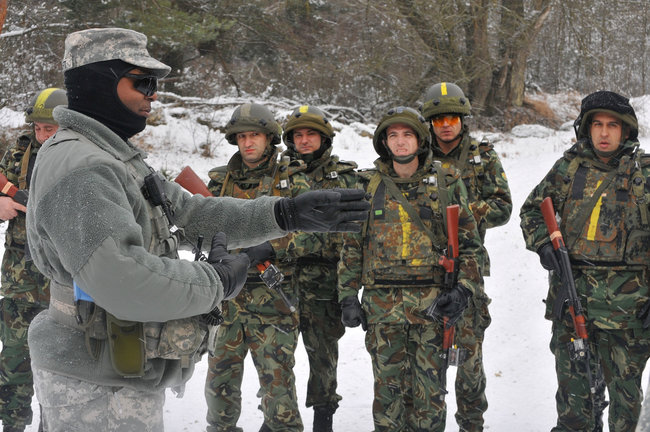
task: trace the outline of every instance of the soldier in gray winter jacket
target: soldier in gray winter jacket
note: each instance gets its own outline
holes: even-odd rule
[[[148,55],[145,36],[132,30],[114,29],[88,29],[67,36],[63,65],[69,105],[53,112],[61,128],[39,153],[32,177],[27,217],[28,242],[36,267],[51,279],[51,308],[37,316],[29,330],[36,393],[43,410],[45,426],[48,432],[78,430],[163,431],[162,409],[166,387],[181,391],[205,348],[207,327],[216,323],[220,301],[236,296],[245,281],[250,259],[244,254],[229,255],[227,249],[255,245],[295,230],[320,231],[356,229],[354,221],[367,215],[367,204],[362,202],[363,192],[308,192],[297,198],[267,198],[244,200],[191,196],[174,183],[167,182],[144,162],[145,154],[128,140],[143,129],[157,92],[157,81],[171,69]],[[193,262],[177,259],[180,244],[196,245],[200,235],[212,240],[207,258]]]

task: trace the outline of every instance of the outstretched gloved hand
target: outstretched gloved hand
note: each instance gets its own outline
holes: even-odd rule
[[[258,264],[263,263],[268,260],[272,260],[275,256],[275,252],[270,242],[267,241],[259,245],[241,250],[243,254],[244,253],[249,257],[250,261],[250,266],[254,266]]]
[[[367,331],[367,322],[365,313],[362,309],[359,301],[356,296],[349,296],[344,298],[341,302],[342,315],[341,320],[345,327],[356,327],[361,325],[363,330]]]
[[[309,191],[292,198],[284,198],[278,201],[275,206],[275,214],[277,222],[282,229],[289,231],[324,232],[339,231],[360,232],[361,226],[358,222],[367,220],[370,203],[364,199],[365,191],[357,189],[332,189],[328,190]]]
[[[224,288],[224,296],[223,300],[229,300],[236,297],[243,287],[247,278],[247,272],[250,262],[248,255],[241,253],[234,255],[228,253],[226,248],[227,242],[225,233],[219,232],[212,238],[211,249],[208,256],[207,261],[216,270]]]
[[[543,268],[547,270],[554,270],[558,269],[559,265],[551,242],[547,242],[540,247],[537,252],[540,258],[540,262]]]
[[[431,312],[430,317],[439,321],[443,321],[444,317],[448,317],[448,325],[451,326],[461,317],[468,304],[471,293],[468,289],[461,285],[456,284],[451,290],[443,292],[437,296],[430,308]]]

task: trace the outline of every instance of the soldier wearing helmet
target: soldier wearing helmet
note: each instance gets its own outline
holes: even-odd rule
[[[417,430],[444,431],[446,413],[444,401],[445,389],[441,387],[443,326],[454,327],[458,335],[472,330],[465,309],[479,288],[481,279],[479,268],[483,253],[476,223],[469,210],[465,188],[456,169],[444,167],[432,159],[427,121],[414,108],[394,107],[382,117],[373,137],[373,145],[380,157],[376,160],[374,169],[360,171],[361,182],[371,198],[371,211],[360,235],[346,236],[339,266],[339,296],[342,306],[342,322],[349,327],[362,326],[366,332],[366,347],[371,357],[375,379],[373,413],[375,431]],[[460,217],[458,231],[459,247],[457,283],[444,287],[445,271],[438,259],[447,247],[446,207],[458,204]],[[363,286],[363,292],[359,303],[358,292]]]
[[[0,219],[9,221],[5,237],[5,247],[2,265],[2,282],[0,293],[4,297],[0,301],[0,336],[2,340],[2,351],[0,355],[0,373],[4,378],[0,386],[0,419],[6,431],[22,431],[32,420],[33,379],[30,364],[30,358],[27,340],[27,328],[35,315],[47,308],[49,303],[49,280],[41,274],[31,260],[26,259],[27,248],[25,224],[25,205],[0,192]],[[59,88],[48,88],[39,92],[34,96],[25,112],[26,122],[31,125],[31,130],[21,135],[15,144],[8,149],[0,163],[0,172],[18,189],[28,191],[32,171],[37,154],[42,144],[58,130],[58,124],[51,114],[55,106],[68,104],[65,91]]]
[[[206,388],[208,431],[239,430],[237,424],[241,411],[241,383],[245,358],[249,350],[257,368],[263,392],[261,407],[265,421],[260,430],[303,430],[297,401],[293,371],[294,355],[298,340],[298,313],[290,310],[279,293],[268,288],[259,277],[259,270],[252,266],[245,285],[239,296],[223,305],[224,322],[219,328],[214,352],[209,358]],[[249,199],[264,196],[293,197],[310,189],[304,173],[305,164],[300,161],[290,161],[288,157],[279,158],[278,144],[282,135],[281,127],[267,107],[254,103],[246,103],[236,108],[226,126],[226,138],[229,143],[238,147],[238,151],[232,156],[227,165],[210,170],[208,187],[215,196]],[[247,249],[252,261],[263,263],[267,261],[275,263],[286,279],[280,287],[291,302],[297,305],[297,294],[291,282],[294,262],[287,249],[292,235]]]
[[[420,110],[422,114],[427,120],[433,137],[432,144],[433,158],[439,161],[445,166],[453,166],[460,171],[467,190],[469,205],[476,221],[483,244],[487,230],[508,223],[512,210],[512,200],[507,179],[500,160],[492,145],[485,138],[480,142],[471,137],[467,120],[471,114],[471,105],[461,88],[456,83],[442,82],[432,86],[425,92]],[[491,319],[488,309],[489,299],[482,283],[481,288],[470,304],[474,321],[473,326],[476,332],[461,335],[467,345],[475,347],[470,356],[459,366],[456,378],[456,394],[457,406],[456,421],[462,430],[473,431],[482,430],[484,421],[483,415],[488,406],[485,393],[486,379],[482,359],[482,345],[485,329],[489,326]],[[489,257],[486,250],[481,267],[481,276],[490,276]]]
[[[310,372],[307,386],[306,407],[314,407],[313,432],[331,432],[334,414],[342,397],[336,393],[337,384],[338,340],[343,336],[345,329],[341,321],[341,311],[336,288],[337,281],[336,274],[342,239],[340,234],[323,235],[294,236],[293,249],[313,249],[310,253],[298,258],[292,281],[299,296],[300,314],[300,330],[309,360]],[[333,127],[324,111],[311,105],[301,105],[291,113],[284,126],[283,140],[288,148],[282,155],[306,164],[305,174],[309,178],[311,189],[349,188],[356,186],[357,180],[355,172],[357,165],[353,162],[340,161],[338,156],[332,154],[332,145],[335,134]],[[324,243],[321,248],[314,249],[321,238]]]
[[[545,317],[553,322],[550,348],[555,357],[558,386],[556,397],[558,418],[555,430],[602,430],[601,412],[608,405],[604,400],[604,386],[609,391],[609,430],[636,430],[641,404],[641,377],[650,353],[650,286],[648,282],[648,266],[650,262],[650,212],[648,208],[650,160],[639,147],[637,117],[627,97],[610,91],[597,91],[582,99],[580,114],[574,124],[577,141],[554,165],[549,172],[528,196],[521,209],[521,227],[528,249],[537,253],[543,268],[550,271]],[[567,250],[578,300],[585,314],[588,339],[582,356],[576,357],[575,340],[585,340],[576,333],[571,317],[578,305],[566,303],[566,292],[561,281],[565,276],[557,266],[558,258],[550,239],[539,205],[547,196],[551,200]]]

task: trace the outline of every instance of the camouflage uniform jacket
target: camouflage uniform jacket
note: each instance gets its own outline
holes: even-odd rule
[[[269,159],[253,169],[248,169],[242,160],[239,152],[235,153],[226,166],[214,168],[209,173],[210,180],[208,186],[209,190],[216,196],[228,196],[245,199],[252,199],[262,196],[277,196],[292,197],[310,189],[306,176],[302,172],[305,168],[305,164],[299,161],[278,160],[278,150],[274,149]],[[289,324],[297,322],[297,314],[291,313],[279,294],[265,286],[259,276],[259,271],[253,267],[249,270],[247,282],[244,288],[236,298],[224,304],[223,308],[225,323],[231,323],[236,320],[252,324]],[[290,281],[295,261],[287,251],[290,241],[294,234],[271,241],[276,257],[276,263],[285,277],[282,288],[290,299],[296,299],[295,293],[291,292]]]
[[[635,315],[648,297],[647,265],[650,261],[650,228],[647,221],[649,192],[650,157],[643,155],[636,142],[625,141],[619,154],[605,164],[597,158],[588,140],[581,140],[565,152],[542,181],[530,194],[521,209],[521,228],[529,250],[536,251],[550,240],[539,206],[545,197],[550,197],[560,220],[559,226],[570,255],[577,292],[582,301],[587,316],[596,326],[606,329],[640,328],[642,323]],[[553,274],[547,300],[546,319],[553,319],[552,309],[560,282],[558,276]]]
[[[396,176],[391,165],[379,160],[375,161],[376,170],[360,171],[363,188],[373,195],[371,213],[360,235],[346,235],[339,265],[339,300],[356,294],[363,284],[363,303],[369,323],[416,324],[426,324],[432,322],[425,317],[424,311],[441,291],[445,270],[437,262],[447,243],[444,212],[447,205],[460,204],[459,233],[459,265],[458,282],[475,295],[480,295],[478,287],[481,281],[479,269],[483,251],[475,220],[469,210],[465,188],[460,180],[460,172],[453,168],[444,170],[439,164],[434,164],[430,156],[411,178],[401,179]],[[416,221],[412,220],[401,203],[389,193],[389,187],[381,187],[387,180],[382,180],[373,192],[373,176],[389,177],[396,184],[408,202],[418,213],[422,222],[434,235],[435,243]]]
[[[466,132],[458,146],[447,154],[443,153],[437,145],[433,145],[434,160],[440,160],[445,168],[450,163],[461,171],[464,184],[467,190],[470,209],[476,218],[482,243],[484,242],[486,230],[506,224],[510,217],[512,210],[512,199],[507,179],[500,160],[492,145],[488,141],[477,142]],[[485,251],[485,262],[481,268],[483,276],[489,276],[490,272],[489,256]]]
[[[293,236],[289,245],[289,253],[295,256],[299,256],[297,263],[302,277],[307,277],[313,281],[322,281],[318,285],[318,292],[299,293],[304,297],[314,296],[320,299],[336,299],[336,269],[342,245],[343,234],[339,233],[326,234],[322,233],[313,233],[309,235],[304,232],[299,235]],[[318,159],[310,160],[290,149],[285,151],[283,155],[289,156],[291,160],[305,160],[307,167],[305,173],[308,177],[311,189],[351,188],[357,185],[356,162],[339,161],[338,156],[332,154],[331,146]],[[329,283],[334,275],[333,285]]]
[[[19,212],[17,216],[9,221],[5,237],[5,252],[2,267],[2,286],[0,292],[4,297],[12,298],[46,306],[49,302],[49,280],[39,271],[31,260],[25,261],[26,234],[25,221],[25,213]],[[26,132],[18,138],[16,144],[9,148],[0,162],[0,172],[6,176],[17,188],[28,189],[34,162],[38,151],[41,145],[35,138],[33,132]]]

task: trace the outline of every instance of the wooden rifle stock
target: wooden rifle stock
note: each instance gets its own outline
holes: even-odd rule
[[[205,184],[193,170],[190,166],[185,166],[181,171],[174,181],[193,194],[199,194],[206,197],[210,197],[214,196],[209,190]]]
[[[550,197],[546,197],[540,205],[541,210],[553,247],[556,252],[556,256],[560,269],[563,287],[567,294],[569,310],[577,336],[586,341],[588,338],[585,319],[581,304],[578,298],[567,249],[555,217],[555,212],[552,201]]]
[[[4,174],[0,173],[0,192],[10,197],[16,202],[25,206],[27,205],[28,196],[27,191],[18,189],[14,184],[10,182]]]

